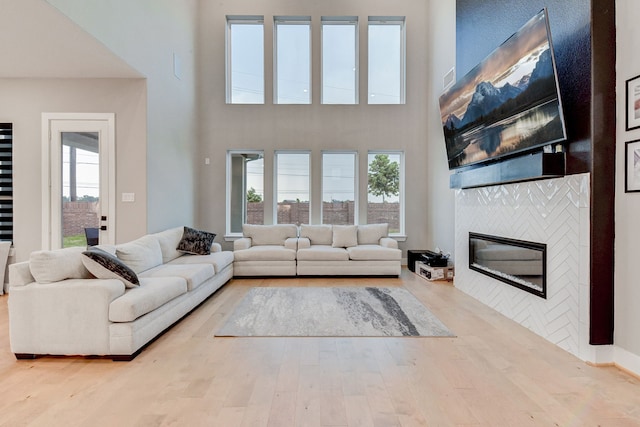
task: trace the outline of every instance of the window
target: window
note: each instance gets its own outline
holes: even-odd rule
[[[264,210],[263,206],[264,194],[264,161],[263,151],[228,151],[227,157],[227,234],[242,234],[242,224],[264,224]]]
[[[405,17],[369,17],[368,26],[368,104],[405,104]]]
[[[403,204],[404,176],[403,163],[404,153],[391,151],[387,152],[368,152],[368,186],[367,209],[367,224],[382,223],[389,223],[389,234],[404,234],[404,211]]]
[[[276,180],[275,184],[276,204],[277,208],[276,217],[276,223],[281,224],[308,224],[310,217],[310,152],[276,152],[275,167],[275,172]]]
[[[358,104],[358,24],[357,17],[322,17],[322,104]]]
[[[0,240],[4,240],[13,241],[13,195],[12,152],[12,123],[0,123]]]
[[[357,186],[357,154],[354,152],[323,152],[322,157],[322,223],[326,224],[345,225],[356,224],[357,214],[356,192]]]
[[[311,17],[306,17],[274,17],[274,103],[279,104],[311,104]]]
[[[227,103],[234,104],[264,104],[264,25],[262,16],[227,16],[227,54],[226,65]]]

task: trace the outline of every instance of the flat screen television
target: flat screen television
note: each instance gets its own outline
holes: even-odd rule
[[[543,9],[525,24],[481,62],[439,97],[441,117],[450,169],[469,166],[535,150],[546,145],[565,140],[566,132],[559,91],[557,75],[546,9]]]

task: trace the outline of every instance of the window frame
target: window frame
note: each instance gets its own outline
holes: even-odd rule
[[[239,232],[231,230],[232,218],[231,206],[232,184],[232,180],[233,176],[232,172],[232,159],[234,155],[259,155],[264,160],[265,159],[264,150],[245,150],[232,149],[227,150],[226,161],[226,172],[225,195],[225,240],[234,240],[242,236],[242,231]],[[245,183],[242,213],[243,217],[241,222],[244,224],[247,218],[247,211],[246,194],[248,190]],[[264,175],[264,168],[263,171],[263,189],[265,180]],[[265,199],[265,195],[263,193],[263,200]]]
[[[397,240],[403,241],[406,239],[405,220],[405,199],[406,201],[405,192],[405,152],[402,150],[369,150],[367,153],[367,165],[366,169],[367,183],[367,202],[366,213],[368,216],[369,193],[368,186],[369,156],[378,154],[395,155],[399,155],[400,159],[399,170],[399,217],[399,231],[395,233],[389,233],[389,237],[395,238]]]
[[[406,16],[368,16],[367,41],[367,57],[368,61],[367,92],[367,105],[402,105],[406,104]],[[371,103],[371,69],[371,43],[370,30],[371,26],[382,26],[385,25],[399,25],[400,27],[400,86],[399,103]]]
[[[312,32],[312,20],[311,16],[274,16],[273,19],[273,104],[278,105],[311,105],[313,102],[313,65]],[[278,81],[278,28],[281,24],[282,26],[291,25],[308,25],[309,37],[308,51],[309,55],[308,71],[308,102],[279,102]]]
[[[320,84],[321,98],[320,103],[323,105],[359,105],[359,75],[360,71],[359,60],[359,21],[358,16],[321,16],[321,53],[320,76]],[[324,77],[324,32],[325,26],[354,26],[354,99],[352,103],[345,103],[325,102]]]
[[[322,150],[321,152],[320,189],[321,187],[320,198],[321,205],[320,210],[320,224],[329,224],[325,222],[324,207],[324,195],[325,185],[324,178],[325,154],[353,154],[354,158],[353,166],[354,178],[354,221],[353,225],[359,225],[359,154],[357,150]]]
[[[264,16],[260,15],[226,15],[225,40],[225,88],[226,104],[249,105],[264,105],[266,101],[265,63],[265,53]],[[256,103],[251,103],[233,102],[233,89],[232,66],[232,32],[231,25],[262,25],[262,54],[261,58],[262,66],[262,102]]]
[[[313,205],[312,202],[312,197],[313,193],[312,188],[312,154],[311,150],[277,150],[274,152],[273,177],[273,212],[274,224],[278,224],[278,176],[278,156],[284,154],[306,154],[308,157],[308,184],[309,192],[308,196],[309,210],[309,222],[311,222],[312,210]]]

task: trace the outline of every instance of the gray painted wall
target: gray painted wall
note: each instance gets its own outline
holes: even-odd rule
[[[0,105],[0,121],[14,123],[14,245],[16,252],[15,262],[27,260],[31,252],[41,249],[42,235],[42,187],[41,164],[42,140],[41,121],[43,112],[56,113],[62,112],[83,113],[116,113],[116,191],[144,194],[146,183],[145,171],[146,156],[145,145],[139,142],[146,139],[146,82],[142,79],[0,79],[0,91],[2,98]],[[146,227],[146,203],[122,203],[118,197],[116,205],[116,241],[125,242],[143,234]]]
[[[196,92],[197,88],[195,64],[196,52],[196,25],[199,3],[195,0],[141,0],[122,2],[91,2],[90,7],[76,0],[47,0],[126,62],[145,76],[147,80],[147,138],[135,142],[146,147],[147,157],[146,165],[141,163],[137,170],[146,166],[147,189],[141,193],[136,193],[136,203],[146,203],[147,227],[138,234],[159,231],[173,226],[193,224],[196,201],[195,189],[195,157],[197,142],[196,109]],[[174,55],[178,57],[179,76],[174,75]]]
[[[448,188],[448,173],[443,139],[438,124],[437,97],[441,89],[442,75],[453,65],[455,38],[455,1],[419,2],[408,0],[390,2],[381,0],[327,1],[270,1],[241,0],[230,2],[202,1],[200,14],[199,55],[200,130],[198,196],[198,225],[222,235],[225,229],[225,158],[227,149],[262,149],[265,153],[265,190],[273,189],[273,155],[275,150],[296,149],[312,150],[312,203],[320,200],[320,159],[322,150],[358,150],[360,165],[359,171],[360,205],[366,202],[366,160],[368,150],[398,149],[405,151],[406,193],[406,227],[407,241],[400,244],[403,249],[433,248],[437,243],[442,249],[453,251],[453,193]],[[266,103],[262,105],[226,105],[225,100],[225,15],[265,15],[265,61]],[[313,101],[311,105],[272,105],[272,31],[274,15],[310,15],[312,19],[312,91]],[[320,17],[354,15],[360,18],[360,105],[320,105]],[[385,16],[406,15],[407,64],[406,71],[407,92],[406,105],[367,105],[367,16]],[[272,221],[273,200],[265,200],[265,222]],[[450,37],[434,42],[434,31],[449,32]],[[318,202],[311,221],[320,222]],[[360,222],[364,222],[364,213],[361,207]],[[205,165],[204,158],[211,158],[211,164]]]

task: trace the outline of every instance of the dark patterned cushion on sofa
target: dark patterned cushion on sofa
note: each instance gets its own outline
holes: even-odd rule
[[[115,256],[103,250],[96,247],[93,247],[82,253],[82,262],[89,272],[99,279],[121,279],[127,288],[139,287],[139,280],[135,272]]]
[[[205,255],[209,255],[211,252],[211,247],[216,236],[216,234],[198,230],[185,226],[182,238],[177,247],[177,250],[188,254]]]

